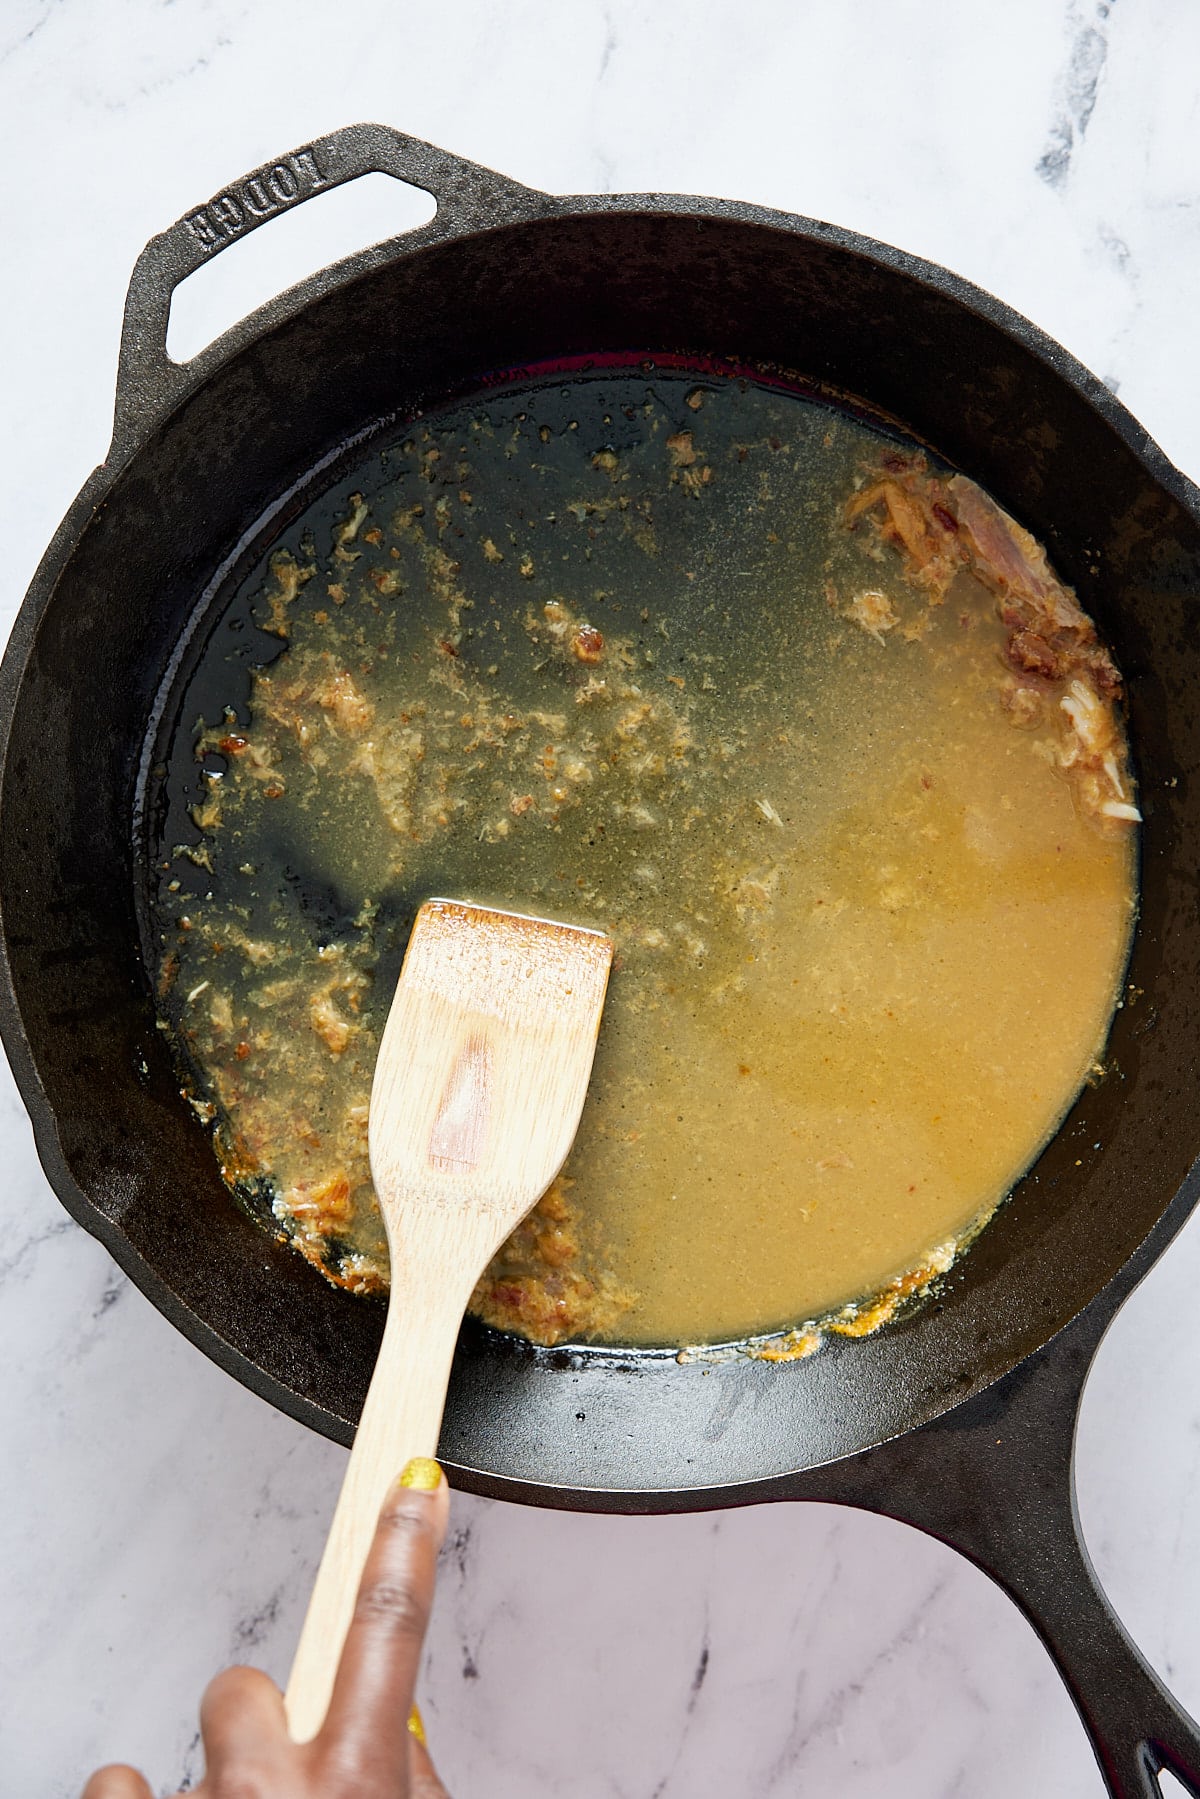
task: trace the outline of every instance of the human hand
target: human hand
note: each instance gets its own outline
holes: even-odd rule
[[[385,1501],[363,1575],[324,1726],[311,1742],[296,1745],[288,1735],[282,1693],[266,1674],[248,1667],[229,1668],[211,1681],[201,1701],[200,1718],[207,1772],[187,1799],[336,1799],[448,1799],[429,1758],[412,1695],[433,1597],[437,1555],[448,1525],[449,1487],[436,1463],[418,1457],[408,1464]],[[91,1775],[81,1799],[153,1799],[152,1790],[140,1773],[126,1766],[108,1766]]]

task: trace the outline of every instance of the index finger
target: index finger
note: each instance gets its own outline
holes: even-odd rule
[[[372,1779],[381,1785],[400,1768],[407,1768],[410,1749],[408,1724],[418,1665],[433,1598],[437,1557],[448,1523],[449,1489],[438,1465],[420,1457],[409,1464],[385,1501],[365,1568],[319,1742],[344,1774],[356,1776],[370,1792]]]
[[[81,1799],[153,1799],[151,1788],[139,1772],[126,1764],[112,1764],[98,1770],[91,1776],[83,1790]]]

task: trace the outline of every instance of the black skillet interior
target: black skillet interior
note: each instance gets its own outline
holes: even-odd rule
[[[180,1099],[139,954],[133,895],[141,878],[134,796],[140,756],[189,634],[224,562],[326,464],[385,420],[472,390],[497,369],[601,351],[732,358],[862,395],[983,483],[1039,537],[1113,646],[1126,673],[1145,818],[1141,924],[1104,1082],[1085,1091],[1054,1142],[933,1303],[872,1341],[836,1344],[803,1364],[680,1366],[671,1354],[530,1350],[469,1325],[463,1333],[441,1447],[459,1485],[544,1503],[615,1510],[688,1508],[783,1492],[786,1478],[915,1428],[982,1390],[1050,1338],[1111,1279],[1162,1215],[1200,1147],[1192,1090],[1197,1045],[1200,720],[1191,697],[1200,673],[1200,529],[1193,495],[1102,388],[1023,322],[950,276],[832,229],[746,207],[680,200],[550,201],[485,176],[425,230],[317,280],[205,356],[158,417],[152,384],[137,392],[137,342],[125,375],[123,452],[85,491],[43,564],[4,665],[0,901],[11,991],[3,1004],[6,1039],[56,1190],[172,1320],[241,1381],[317,1429],[349,1442],[382,1326],[379,1308],[343,1296],[244,1217],[222,1187],[206,1137]],[[1039,966],[1012,970],[1014,982],[1053,985],[1054,944]]]

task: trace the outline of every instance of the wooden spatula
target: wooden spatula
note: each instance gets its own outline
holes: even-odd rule
[[[323,1721],[363,1566],[384,1496],[409,1457],[435,1456],[454,1346],[471,1290],[493,1254],[544,1192],[562,1164],[575,1135],[589,1079],[613,950],[610,939],[596,931],[434,898],[417,915],[377,1060],[370,1104],[369,1143],[373,1180],[386,1227],[391,1263],[391,1296],[383,1340],[285,1695],[290,1733],[297,1742],[311,1739]]]

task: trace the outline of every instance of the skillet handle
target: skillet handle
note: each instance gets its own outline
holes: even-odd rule
[[[146,246],[133,268],[125,306],[119,361],[113,442],[108,461],[116,461],[144,428],[163,415],[195,382],[189,367],[170,360],[165,346],[172,292],[180,282],[233,243],[277,215],[343,183],[369,173],[385,173],[430,193],[437,205],[437,218],[421,230],[436,236],[485,228],[509,212],[550,205],[548,198],[494,172],[383,125],[366,123],[341,128],[259,167],[191,210]],[[320,273],[305,284],[306,299],[324,278]]]
[[[1112,1799],[1162,1799],[1156,1772],[1167,1767],[1193,1795],[1200,1796],[1200,1729],[1149,1667],[1115,1616],[1092,1567],[1080,1528],[1074,1481],[1074,1440],[1080,1397],[1092,1357],[1107,1321],[1085,1313],[1055,1341],[987,1392],[937,1422],[839,1468],[835,1491],[811,1496],[841,1499],[913,1524],[965,1554],[1005,1589],[1029,1618],[1054,1660],[1083,1719]]]

